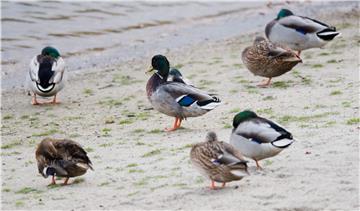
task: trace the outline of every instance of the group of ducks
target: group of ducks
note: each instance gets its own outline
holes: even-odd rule
[[[190,158],[195,167],[211,181],[211,188],[215,189],[215,182],[225,183],[235,180],[239,180],[248,174],[246,157],[253,159],[256,163],[258,169],[262,169],[257,161],[274,156],[292,144],[294,140],[292,134],[275,122],[259,116],[254,111],[247,110],[237,113],[233,120],[233,128],[230,138],[230,143],[220,142],[214,132],[208,132],[205,142],[196,144],[191,149]],[[322,47],[340,33],[333,27],[311,18],[294,15],[290,10],[282,9],[278,14],[277,18],[266,25],[265,32],[267,39],[259,36],[255,38],[253,45],[246,48],[242,53],[242,59],[246,67],[254,74],[268,78],[264,83],[258,85],[262,87],[270,85],[271,78],[279,76],[289,71],[297,64],[302,61],[300,57],[301,51],[309,48]],[[182,121],[188,117],[195,117],[203,115],[221,104],[220,99],[197,88],[182,76],[179,70],[170,68],[170,63],[164,55],[154,55],[151,62],[152,67],[148,72],[155,71],[148,81],[146,87],[147,96],[154,109],[169,116],[175,117],[174,125],[165,131],[174,131],[180,127]],[[46,138],[37,146],[36,155],[39,173],[45,177],[52,176],[52,184],[55,184],[55,176],[67,178],[63,184],[67,184],[69,177],[81,176],[89,169],[93,169],[92,164],[85,151],[79,144],[71,140],[64,139],[60,140]],[[36,98],[37,94],[44,97],[54,96],[53,100],[47,103],[57,103],[56,95],[64,86],[64,72],[65,66],[58,50],[52,47],[45,47],[40,55],[35,56],[31,61],[28,79],[28,86],[33,95],[32,105],[41,104]]]

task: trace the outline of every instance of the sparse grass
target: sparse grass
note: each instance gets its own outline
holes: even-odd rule
[[[129,171],[127,172],[132,173],[144,173],[144,170],[140,169],[129,169]]]
[[[223,127],[225,129],[233,128],[232,127],[232,125],[227,123],[225,123]]]
[[[86,88],[83,90],[83,94],[88,95],[93,95],[93,90],[88,88]]]
[[[110,182],[103,182],[97,186],[100,186],[98,187],[106,186],[110,184]]]
[[[310,67],[315,68],[320,68],[324,67],[323,64],[314,64]]]
[[[133,130],[132,133],[141,133],[145,132],[145,130],[140,128]]]
[[[267,96],[261,99],[265,101],[270,100],[275,100],[276,98],[272,96]]]
[[[94,149],[90,147],[86,147],[85,150],[87,153],[93,152],[94,150]]]
[[[98,102],[98,104],[103,105],[105,105],[111,107],[116,107],[122,105],[122,102],[119,100],[113,99],[108,97],[104,100],[102,100]]]
[[[132,124],[134,121],[130,119],[122,119],[124,120],[120,120],[119,125],[123,125]]]
[[[229,112],[230,114],[234,113],[238,113],[242,110],[239,108],[233,108],[235,109],[231,109]]]
[[[7,120],[12,119],[15,117],[11,114],[7,114],[3,116],[3,120]]]
[[[143,142],[137,141],[135,144],[135,145],[140,146],[147,145]]]
[[[115,118],[112,116],[108,117],[105,119],[105,124],[111,124],[115,123]]]
[[[317,55],[321,56],[325,56],[330,55],[330,54],[326,52],[323,52]]]
[[[270,160],[265,160],[264,163],[267,167],[268,166],[272,164],[274,162]]]
[[[152,130],[147,133],[156,134],[164,132],[163,131],[159,129],[154,129]]]
[[[352,119],[348,119],[346,122],[347,125],[351,125],[358,124],[360,123],[360,118],[350,118]]]
[[[272,86],[272,87],[277,88],[285,89],[289,87],[290,85],[288,84],[292,81],[286,81],[288,82],[282,81],[277,81],[273,83]]]
[[[139,193],[141,191],[137,191],[127,194],[128,198],[129,197],[133,196]]]
[[[86,180],[83,178],[75,178],[75,180],[71,183],[73,184],[77,184],[82,183]]]
[[[273,112],[272,108],[266,108],[264,109],[258,109],[256,112],[260,114],[265,114],[269,115],[273,114]]]
[[[1,149],[10,149],[16,146],[21,145],[21,141],[15,141],[15,142],[7,144],[3,144],[1,145]]]
[[[100,131],[102,132],[102,136],[110,136],[111,129],[109,128],[104,128]]]
[[[8,188],[4,188],[3,187],[2,192],[10,192],[12,190]]]
[[[44,131],[44,132],[32,134],[32,136],[37,137],[45,136],[49,136],[55,134],[55,133],[59,133],[60,132],[56,129],[49,129],[51,130]]]
[[[331,96],[337,95],[341,95],[342,93],[342,92],[338,90],[335,90],[331,92],[330,95]]]
[[[339,113],[337,112],[324,112],[326,113],[312,115],[308,116],[296,116],[286,115],[282,117],[279,118],[279,122],[283,124],[290,122],[309,122],[311,120],[317,119],[329,116],[330,115],[336,115]]]
[[[24,206],[24,202],[19,200],[15,202],[15,205],[16,207],[20,207]]]
[[[29,187],[24,187],[26,188],[23,188],[15,192],[17,194],[27,194],[32,192],[41,193],[42,191]]]
[[[158,149],[145,153],[143,156],[142,154],[143,159],[144,157],[148,157],[160,154],[161,152],[161,150],[159,149]]]
[[[128,164],[126,167],[130,168],[133,167],[137,167],[139,165],[135,163],[130,163],[132,164]]]
[[[104,144],[100,144],[99,147],[109,147],[113,145],[113,143],[102,143]]]
[[[132,77],[127,75],[115,74],[113,76],[112,82],[122,85],[130,85],[135,83],[139,83],[143,81],[141,80],[136,80],[136,79]]]
[[[233,64],[234,69],[235,68],[240,68],[238,69],[243,68],[243,64],[237,63]]]
[[[343,104],[342,105],[344,108],[351,107],[351,102],[345,101],[341,103]]]
[[[337,63],[337,60],[333,59],[329,60],[328,59],[327,63]]]

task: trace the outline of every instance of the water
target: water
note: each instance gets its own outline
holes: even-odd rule
[[[85,70],[90,67],[102,67],[133,59],[150,59],[152,55],[166,52],[167,49],[175,49],[196,44],[203,41],[224,39],[253,31],[261,31],[265,24],[274,18],[280,7],[278,6],[272,10],[266,7],[266,2],[228,2],[224,3],[216,2],[165,2],[161,3],[151,2],[59,2],[53,1],[45,2],[2,2],[2,46],[1,50],[2,56],[2,89],[23,86],[30,59],[41,51],[42,47],[49,45],[57,47],[65,58],[67,65],[67,71],[74,71]],[[304,5],[297,5],[293,3],[297,11],[309,12]],[[323,3],[314,3],[316,7],[323,7]]]

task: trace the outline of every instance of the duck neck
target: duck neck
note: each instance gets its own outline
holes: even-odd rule
[[[166,83],[167,79],[168,76],[162,76],[158,73],[154,73],[150,79],[149,78],[146,88],[148,97],[149,95],[150,97],[155,90],[162,84]]]

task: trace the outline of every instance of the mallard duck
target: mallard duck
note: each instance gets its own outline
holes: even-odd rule
[[[28,88],[33,95],[32,102],[33,106],[34,105],[42,104],[37,101],[36,96],[49,97],[54,96],[52,101],[50,103],[54,104],[58,103],[56,99],[57,94],[64,86],[64,79],[65,63],[57,49],[48,46],[48,47],[43,48],[41,54],[36,56],[31,60],[30,65],[29,74],[27,74],[27,84]]]
[[[171,69],[169,72],[168,81],[171,81],[178,82],[193,86],[193,85],[190,80],[189,80],[183,76],[181,72],[178,69],[172,68]]]
[[[278,124],[274,122],[264,118],[260,117],[254,112],[247,110],[239,113],[234,117],[233,122],[233,128],[232,133],[230,139],[230,143],[235,147],[246,157],[253,159],[256,163],[258,169],[262,169],[258,162],[259,161],[266,158],[273,157],[292,144],[294,140],[292,134]]]
[[[276,45],[270,42],[263,37],[257,36],[254,41],[252,46],[245,48],[242,53],[242,60],[246,67],[255,75],[263,76],[268,78],[266,81],[258,85],[260,87],[265,87],[270,85],[272,77],[276,77],[281,75],[289,71],[296,65],[302,61],[300,57],[296,53],[289,49],[282,47]]]
[[[55,176],[60,177],[65,177],[64,185],[67,184],[70,177],[75,177],[80,176],[86,173],[89,168],[93,170],[92,164],[90,160],[87,155],[86,151],[76,142],[71,140],[65,139],[58,139],[45,138],[38,146],[35,154],[39,173],[45,178],[52,175],[52,183],[49,185],[56,184],[55,180]]]
[[[301,51],[311,48],[319,48],[324,46],[324,45],[335,38],[341,32],[337,32],[335,27],[328,25],[317,20],[306,17],[294,15],[290,10],[286,9],[281,9],[278,14],[277,18],[267,24],[265,29],[265,33],[268,39],[272,42],[278,44],[285,45],[296,51],[298,51],[298,55],[300,55]]]
[[[169,75],[170,64],[166,57],[162,55],[157,55],[152,58],[152,68],[148,72],[155,70],[155,72],[148,81],[146,86],[147,96],[151,104],[156,110],[169,116],[175,117],[175,122],[173,127],[169,129],[164,129],[167,131],[172,131],[177,129],[180,127],[182,120],[188,117],[195,117],[203,115],[217,107],[221,103],[219,99],[204,92],[194,87],[181,82],[172,81],[168,82],[167,79]]]
[[[212,132],[209,132],[206,137],[206,141],[201,143],[195,144],[192,148],[190,154],[190,158],[192,163],[200,172],[203,175],[211,180],[211,184],[210,188],[215,190],[215,182],[219,182],[222,183],[222,187],[224,187],[226,183],[237,180],[241,180],[244,176],[248,175],[247,166],[247,162],[239,151],[229,144],[224,142],[219,142],[216,133]]]

